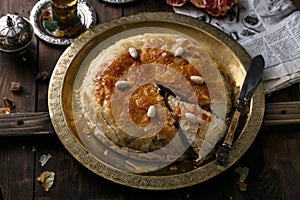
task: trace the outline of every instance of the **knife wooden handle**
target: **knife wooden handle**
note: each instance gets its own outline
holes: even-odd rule
[[[225,145],[231,148],[233,141],[234,135],[238,125],[239,121],[239,120],[241,113],[240,111],[236,110],[233,115],[232,118],[230,125],[226,134],[225,138],[223,142],[223,145]]]

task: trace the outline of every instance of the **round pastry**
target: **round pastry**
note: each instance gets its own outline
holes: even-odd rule
[[[162,161],[176,160],[180,156],[185,153],[188,148],[192,148],[197,156],[196,160],[201,160],[210,153],[217,143],[223,136],[227,128],[226,119],[231,109],[231,94],[228,80],[221,66],[211,55],[207,50],[189,37],[175,34],[158,34],[150,33],[130,37],[117,42],[101,52],[90,65],[79,90],[80,108],[91,132],[102,142],[122,155],[131,155],[137,159],[156,159]]]

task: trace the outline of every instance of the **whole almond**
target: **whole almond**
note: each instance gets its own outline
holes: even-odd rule
[[[147,115],[149,118],[153,118],[156,114],[156,110],[155,106],[152,105],[148,108]]]
[[[130,48],[129,46],[128,51],[131,57],[136,58],[137,58],[138,54],[135,48],[131,47]]]
[[[129,85],[128,81],[117,81],[115,85],[118,89],[123,89],[129,87]]]
[[[198,121],[197,116],[191,113],[185,113],[185,118],[186,116],[187,120],[194,124],[198,123]]]
[[[203,84],[204,83],[204,79],[200,76],[190,76],[190,78],[194,83],[199,84]]]
[[[174,55],[175,57],[180,56],[184,53],[184,48],[182,47],[178,47],[175,51]]]

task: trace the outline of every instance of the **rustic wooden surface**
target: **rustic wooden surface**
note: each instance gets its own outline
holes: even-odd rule
[[[15,102],[16,107],[13,111],[16,115],[8,122],[10,130],[19,126],[12,122],[26,121],[26,126],[23,133],[32,132],[31,136],[7,137],[0,137],[0,199],[130,199],[270,199],[300,199],[300,161],[299,157],[300,149],[300,129],[288,125],[284,122],[275,129],[262,129],[253,144],[244,156],[230,169],[208,181],[191,187],[168,191],[150,191],[131,188],[111,182],[95,175],[74,159],[67,151],[58,139],[55,134],[44,134],[39,127],[41,124],[36,122],[38,117],[47,125],[47,96],[48,82],[38,82],[34,79],[40,71],[47,71],[51,74],[57,60],[65,48],[47,44],[35,37],[32,43],[26,51],[21,54],[14,54],[0,53],[0,98],[9,97]],[[97,22],[99,23],[119,17],[146,11],[173,11],[163,0],[150,1],[144,0],[138,0],[125,6],[117,6],[104,3],[99,0],[88,0],[97,12]],[[268,116],[276,120],[277,112],[282,114],[282,102],[300,101],[300,84],[295,84],[285,89],[266,97],[266,102],[281,108]],[[31,9],[37,0],[0,0],[0,16],[10,13],[15,13],[28,18]],[[46,193],[35,179],[43,170],[50,170],[56,173],[54,186]],[[250,171],[246,181],[248,185],[246,192],[240,191],[236,182],[239,177],[234,171],[239,166],[249,167]],[[10,85],[11,81],[20,81],[23,87],[23,93],[19,94],[10,93]],[[53,156],[43,168],[38,161],[41,155],[49,153]],[[287,115],[294,109],[287,106]],[[300,0],[295,1],[296,6],[300,9]],[[27,113],[37,112],[28,119]],[[7,136],[11,136],[14,131],[6,131]],[[1,130],[4,130],[3,119],[0,125]],[[5,106],[0,101],[0,107]],[[292,117],[297,120],[297,115]],[[51,126],[48,130],[51,132]]]

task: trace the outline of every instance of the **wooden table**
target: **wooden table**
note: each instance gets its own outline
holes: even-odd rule
[[[272,120],[265,120],[256,140],[244,156],[233,166],[223,173],[203,183],[185,188],[168,191],[150,191],[131,188],[114,183],[96,175],[88,170],[71,156],[53,132],[47,111],[47,97],[48,81],[42,82],[34,80],[38,73],[44,71],[51,73],[58,59],[66,47],[60,47],[47,44],[35,37],[32,43],[27,50],[21,54],[0,53],[0,98],[9,97],[17,104],[12,114],[0,116],[0,199],[31,199],[173,199],[292,199],[299,199],[300,177],[300,128],[297,114],[289,114],[300,110],[300,85],[296,84],[266,97],[267,106],[266,113]],[[141,0],[122,6],[116,6],[104,3],[99,0],[87,0],[96,10],[98,23],[119,17],[146,11],[173,11],[163,0],[150,1]],[[0,4],[0,16],[10,13],[16,13],[21,16],[28,17],[31,9],[37,0],[16,1],[12,0],[2,0]],[[50,170],[56,173],[54,186],[47,193],[36,180],[40,173],[46,170]],[[247,191],[241,191],[236,183],[239,177],[234,169],[245,166],[249,168],[249,174],[246,179]],[[23,87],[23,93],[14,95],[10,90],[11,81],[19,81]],[[39,161],[40,155],[49,153],[53,156],[45,166],[41,167]],[[295,1],[296,6],[300,9],[300,1]],[[279,115],[271,114],[275,110]],[[0,107],[4,107],[3,101]]]

